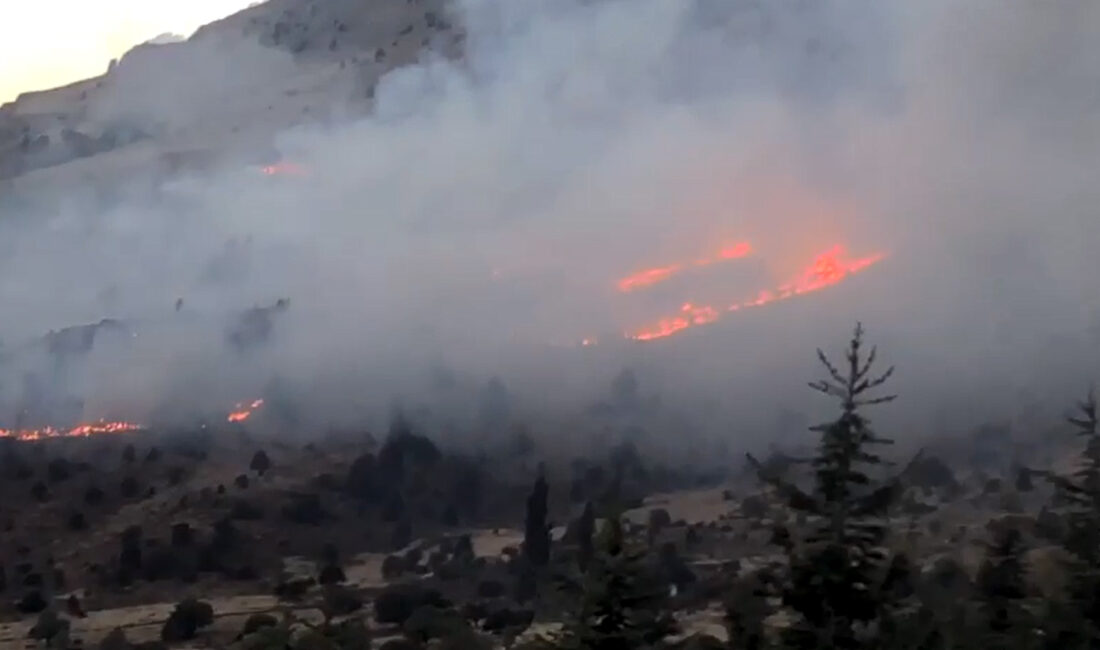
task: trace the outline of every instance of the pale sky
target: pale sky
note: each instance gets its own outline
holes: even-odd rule
[[[11,100],[21,92],[51,88],[105,72],[109,62],[133,46],[167,32],[188,36],[201,25],[228,15],[253,4],[254,0],[3,0],[3,16],[0,20],[0,103]]]

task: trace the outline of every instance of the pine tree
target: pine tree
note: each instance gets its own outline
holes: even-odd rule
[[[594,554],[593,538],[595,530],[595,517],[593,505],[591,501],[587,502],[577,524],[578,566],[582,572],[586,570]]]
[[[548,565],[550,552],[550,531],[547,523],[548,507],[548,487],[542,467],[527,501],[526,510],[525,533],[523,547],[524,557],[532,567],[542,567]]]
[[[1083,624],[1082,632],[1089,640],[1092,647],[1100,646],[1100,421],[1098,417],[1095,391],[1090,389],[1085,399],[1077,404],[1077,415],[1069,417],[1068,421],[1084,441],[1077,469],[1071,475],[1063,476],[1048,472],[1043,474],[1054,485],[1056,501],[1065,505],[1063,514],[1067,527],[1062,546],[1072,558],[1067,569],[1070,579],[1067,591],[1068,604]]]
[[[1024,546],[1021,532],[1013,527],[995,531],[992,541],[986,547],[986,554],[977,576],[977,585],[984,630],[981,646],[990,650],[1011,650],[1033,647],[1034,631],[1030,613],[1026,607],[1027,591],[1023,558]]]
[[[644,550],[632,548],[626,541],[620,515],[616,513],[609,517],[599,537],[595,554],[579,581],[563,580],[562,590],[578,604],[562,632],[552,640],[553,646],[565,650],[636,650],[654,646],[676,631],[675,622],[666,606],[668,592],[648,570],[644,560]]]
[[[894,372],[892,367],[879,376],[872,373],[877,353],[874,347],[864,356],[863,328],[858,322],[846,352],[845,373],[832,364],[820,349],[817,354],[829,377],[809,384],[811,388],[840,402],[841,412],[837,419],[810,429],[821,436],[816,455],[811,462],[815,480],[814,489],[808,494],[790,482],[764,471],[762,465],[749,455],[761,478],[778,489],[790,509],[811,519],[812,527],[802,544],[794,544],[789,551],[790,575],[782,594],[784,604],[800,616],[787,632],[786,645],[801,648],[867,648],[871,641],[861,638],[860,629],[877,620],[889,604],[889,591],[882,588],[891,561],[883,547],[887,530],[885,517],[898,492],[898,479],[876,483],[868,473],[885,462],[871,451],[872,447],[892,442],[876,434],[862,411],[865,407],[891,402],[896,396],[873,396],[873,392],[884,384]]]
[[[736,579],[730,591],[724,600],[724,620],[730,648],[738,650],[762,650],[769,646],[765,626],[765,621],[772,612],[768,599],[772,592],[767,573],[758,571]]]

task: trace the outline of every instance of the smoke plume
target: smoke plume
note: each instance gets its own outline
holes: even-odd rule
[[[814,347],[838,350],[856,319],[863,320],[884,361],[897,364],[901,400],[886,419],[900,437],[968,426],[982,420],[1023,421],[1039,403],[1055,412],[1098,371],[1100,199],[1100,49],[1100,5],[1084,0],[1042,4],[999,0],[866,3],[728,0],[462,0],[452,10],[468,33],[461,61],[430,55],[381,79],[368,117],[335,107],[328,119],[281,133],[274,147],[303,173],[264,177],[237,163],[153,193],[137,182],[88,195],[51,187],[60,200],[47,214],[12,213],[0,225],[0,287],[7,366],[0,396],[10,414],[19,408],[21,377],[31,370],[83,399],[84,417],[186,418],[264,394],[284,395],[299,426],[377,424],[393,403],[430,408],[440,421],[475,418],[475,393],[455,391],[450,380],[476,387],[499,376],[517,398],[514,416],[551,430],[607,394],[616,372],[631,366],[645,395],[659,394],[669,439],[699,430],[745,446],[792,433],[782,413],[819,414],[803,382],[815,377]],[[221,55],[194,56],[132,72],[116,103],[99,105],[105,123],[117,115],[184,138],[215,116],[242,79],[262,84],[295,64],[275,50],[243,45],[228,74]],[[782,283],[835,244],[856,255],[883,253],[882,262],[829,288],[643,344],[622,336],[687,301],[739,301]],[[127,336],[106,337],[74,367],[52,368],[46,355],[17,351],[47,331],[106,318],[133,323]],[[633,295],[617,291],[616,281],[637,270],[705,256],[741,240],[751,242],[753,255]],[[289,298],[266,343],[239,351],[225,336],[243,310]]]

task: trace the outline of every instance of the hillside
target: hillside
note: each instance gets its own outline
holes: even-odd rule
[[[48,91],[27,93],[0,108],[0,182],[9,181],[9,189],[40,187],[56,180],[112,179],[142,168],[170,172],[187,165],[203,165],[222,154],[239,153],[263,163],[273,134],[295,125],[321,122],[335,116],[369,112],[375,84],[387,71],[417,61],[427,50],[453,57],[459,53],[464,35],[443,0],[388,0],[366,3],[350,0],[272,0],[201,28],[186,42],[138,45],[114,63],[104,75]]]

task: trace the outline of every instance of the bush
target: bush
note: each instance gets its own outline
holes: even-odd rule
[[[87,505],[94,506],[102,503],[105,495],[102,489],[94,485],[87,488],[84,494],[84,500]]]
[[[395,555],[388,555],[383,560],[381,568],[381,572],[384,579],[391,580],[400,576],[404,570],[404,560],[401,556]]]
[[[250,463],[249,468],[260,476],[261,476],[269,470],[271,466],[271,462],[266,453],[262,450],[258,450],[254,455]]]
[[[47,608],[48,604],[41,594],[38,590],[30,590],[16,603],[16,609],[24,614],[35,614],[41,612]]]
[[[457,612],[428,605],[417,608],[403,624],[403,631],[409,638],[422,642],[426,642],[433,639],[458,636],[464,633],[469,633],[470,629],[469,625]]]
[[[70,514],[67,523],[67,525],[70,530],[77,531],[85,530],[87,527],[87,522],[83,513],[75,512]]]
[[[504,596],[506,589],[505,585],[501,582],[496,580],[482,580],[477,587],[477,595],[481,598],[495,599]]]
[[[134,498],[138,496],[140,492],[140,487],[136,479],[131,476],[127,476],[122,481],[120,485],[120,492],[123,498]]]
[[[378,496],[379,491],[376,478],[377,466],[374,456],[368,453],[360,456],[354,460],[349,469],[345,483],[348,494],[353,497],[365,501],[374,501]]]
[[[50,461],[47,466],[47,478],[52,483],[58,483],[63,482],[70,478],[72,474],[72,464],[67,460],[63,458],[57,458]]]
[[[50,493],[45,484],[40,481],[34,484],[31,489],[31,495],[34,500],[40,502],[44,502],[50,499]]]
[[[343,570],[338,565],[330,564],[322,568],[319,574],[318,579],[319,584],[326,585],[341,583],[346,581],[346,576]]]
[[[329,617],[347,615],[359,610],[363,604],[361,597],[356,592],[343,585],[337,584],[325,585],[323,592],[324,610]]]
[[[533,610],[527,609],[520,609],[500,608],[487,613],[482,624],[482,629],[491,632],[499,632],[508,629],[528,627],[534,621],[534,614]]]
[[[310,578],[302,578],[288,578],[281,581],[275,588],[275,594],[280,600],[295,601],[303,597],[314,584],[314,580]]]
[[[171,546],[178,548],[189,547],[194,541],[194,532],[190,525],[185,522],[173,524],[171,531]]]
[[[242,637],[254,633],[264,628],[276,627],[278,623],[277,619],[273,616],[269,614],[258,613],[252,615],[246,620],[241,633]]]
[[[166,642],[176,642],[189,640],[194,638],[198,630],[211,624],[214,620],[213,609],[210,604],[193,598],[189,598],[178,603],[161,629],[161,639]]]
[[[262,508],[244,500],[238,500],[234,502],[229,515],[232,519],[248,521],[255,521],[264,519],[264,512]]]
[[[30,629],[27,636],[31,639],[50,642],[49,641],[60,635],[67,635],[70,628],[70,624],[68,620],[61,619],[57,612],[51,609],[47,609],[40,614],[36,622]]]
[[[295,495],[290,503],[283,507],[282,512],[284,518],[295,523],[309,525],[318,525],[330,517],[329,513],[323,508],[319,496],[315,494]]]
[[[98,646],[98,650],[132,650],[134,646],[129,641],[121,628],[116,627],[103,638]]]
[[[390,624],[404,624],[417,609],[424,606],[431,606],[442,608],[450,606],[438,591],[421,587],[417,585],[394,585],[383,590],[374,601],[374,610],[375,618],[379,623]]]

